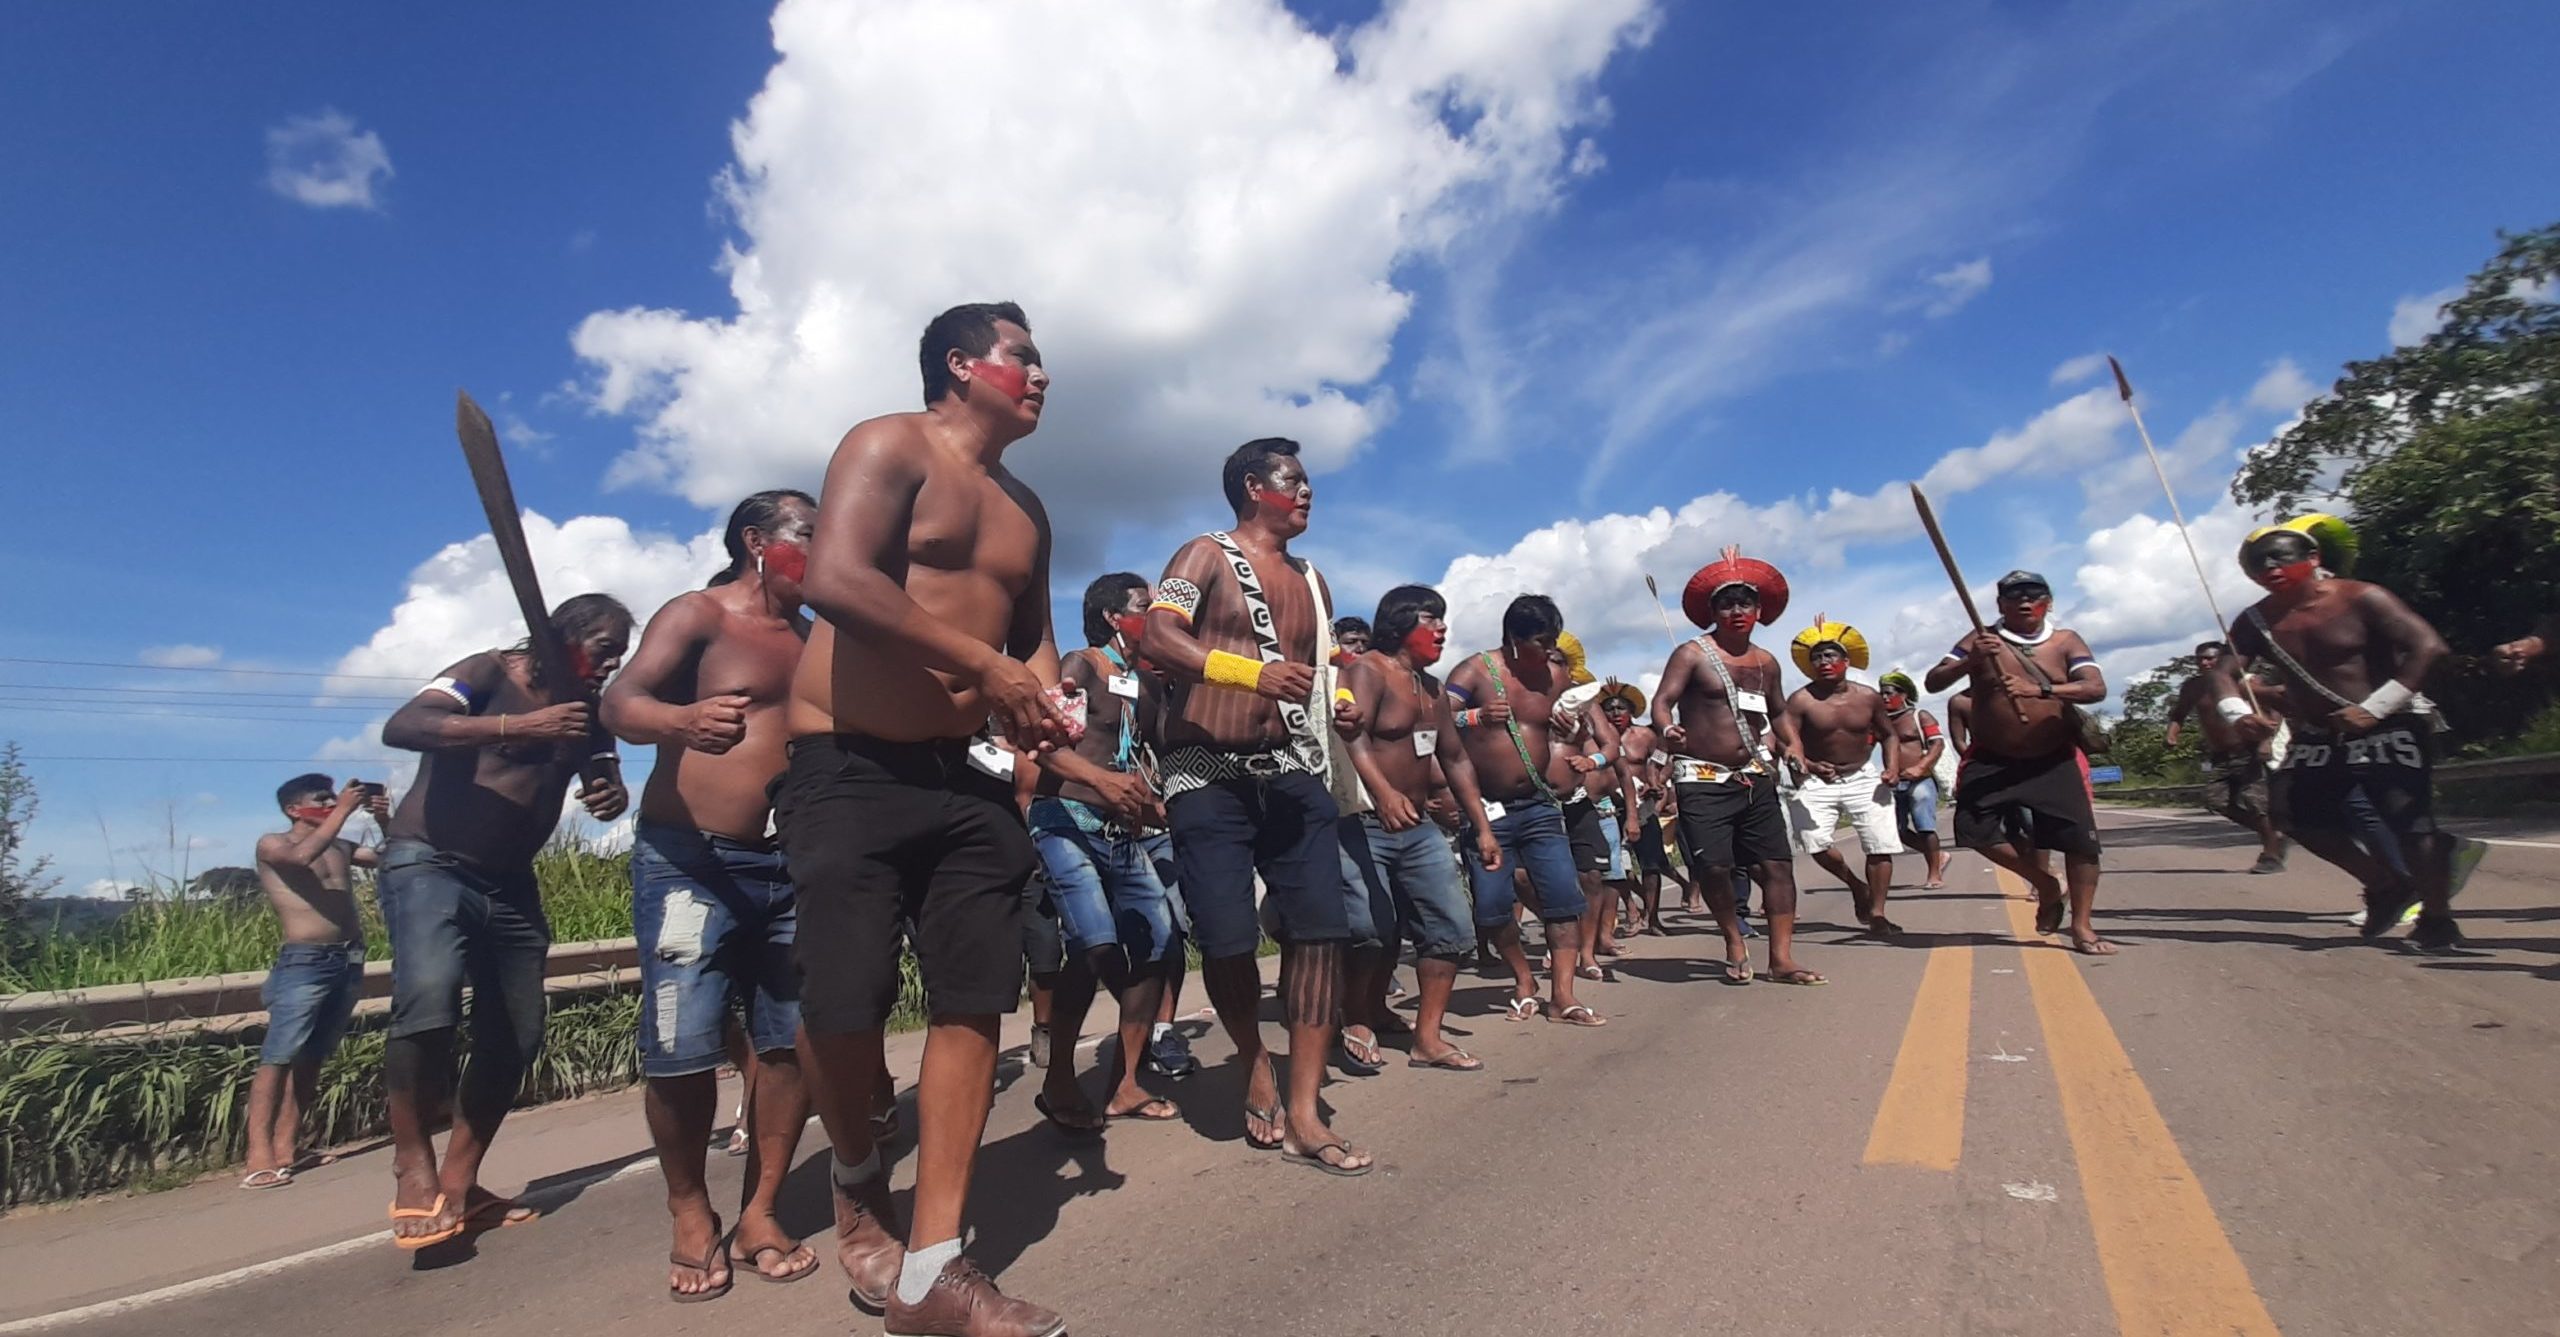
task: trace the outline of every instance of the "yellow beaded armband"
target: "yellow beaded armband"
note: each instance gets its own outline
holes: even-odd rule
[[[1248,692],[1256,692],[1265,666],[1262,661],[1220,650],[1212,650],[1207,655],[1203,670],[1203,680],[1207,685]]]

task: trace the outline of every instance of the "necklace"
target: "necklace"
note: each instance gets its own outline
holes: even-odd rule
[[[2044,627],[2032,636],[2022,635],[2011,630],[2004,624],[1997,626],[1998,634],[2005,640],[2013,644],[2027,646],[2043,645],[2053,634],[2055,629],[2048,619]]]

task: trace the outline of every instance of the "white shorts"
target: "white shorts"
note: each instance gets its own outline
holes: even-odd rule
[[[1811,855],[1831,849],[1838,840],[1840,818],[1846,815],[1868,857],[1902,854],[1904,848],[1897,833],[1892,794],[1882,778],[1881,768],[1871,761],[1860,770],[1835,782],[1808,778],[1788,796],[1789,823],[1799,848]]]

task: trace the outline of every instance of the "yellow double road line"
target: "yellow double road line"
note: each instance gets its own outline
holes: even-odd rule
[[[2139,1074],[2070,954],[2044,946],[2033,928],[2033,902],[2017,898],[2023,886],[2003,872],[2004,901],[2060,1093],[2064,1119],[2110,1300],[2122,1333],[2146,1336],[2277,1337],[2278,1329]],[[1868,1165],[1904,1165],[1951,1171],[1960,1162],[1969,1053],[1972,950],[1956,947],[1933,949],[1863,1159]]]
[[[1962,1147],[1969,1055],[1972,948],[1959,946],[1932,949],[1886,1091],[1877,1111],[1862,1163],[1869,1165],[1894,1164],[1952,1171],[1959,1163]]]

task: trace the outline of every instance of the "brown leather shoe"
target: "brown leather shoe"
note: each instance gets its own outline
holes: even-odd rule
[[[1067,1326],[1060,1316],[1030,1303],[1004,1296],[965,1255],[948,1263],[921,1303],[906,1305],[892,1292],[884,1323],[885,1337],[1065,1337]]]
[[[891,1297],[904,1261],[903,1229],[893,1203],[885,1172],[854,1186],[835,1185],[834,1205],[839,1261],[851,1282],[851,1299],[856,1306],[871,1314],[881,1314]]]

